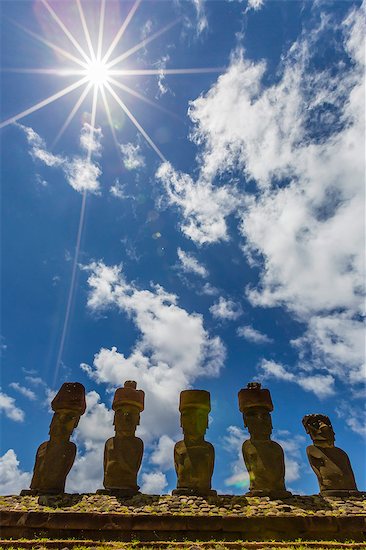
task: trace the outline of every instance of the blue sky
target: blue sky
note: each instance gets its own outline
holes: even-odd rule
[[[67,481],[67,491],[93,491],[102,486],[102,455],[105,440],[113,434],[111,403],[115,388],[134,378],[147,397],[138,432],[145,442],[145,455],[139,478],[143,492],[167,492],[176,486],[172,449],[179,437],[178,392],[189,387],[211,391],[212,411],[206,437],[217,449],[213,487],[224,493],[243,493],[248,485],[240,444],[247,438],[237,404],[237,391],[255,379],[270,389],[274,403],[273,436],[286,450],[286,486],[296,493],[314,494],[319,488],[304,454],[309,441],[300,422],[305,413],[327,413],[333,422],[337,444],[349,453],[359,488],[365,490],[364,352],[364,26],[361,2],[237,1],[106,2],[100,51],[103,57],[127,16],[129,22],[109,60],[120,58],[109,81],[97,87],[95,73],[80,66],[81,50],[89,53],[87,35],[96,52],[103,2],[70,2],[2,1],[2,325],[1,330],[2,494],[15,493],[28,486],[38,444],[47,439],[52,395],[64,381],[81,381],[86,387],[88,408],[74,435],[79,454]],[[39,109],[31,108],[77,82],[84,75],[85,83]],[[201,69],[173,74],[175,69]],[[79,101],[91,78],[94,83]]]

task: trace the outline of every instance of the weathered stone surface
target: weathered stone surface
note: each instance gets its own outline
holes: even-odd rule
[[[216,491],[211,489],[211,481],[214,465],[214,449],[211,443],[205,441],[204,436],[208,426],[208,415],[211,409],[210,404],[210,396],[209,392],[202,390],[186,390],[180,393],[180,403],[179,408],[181,415],[181,426],[183,430],[184,439],[176,443],[174,450],[174,459],[177,476],[177,489],[172,492],[176,495],[193,495],[200,496],[216,495]]]
[[[129,500],[103,495],[64,495],[63,502],[67,504],[62,508],[62,499],[53,501],[54,508],[42,505],[37,497],[1,497],[0,504],[2,536],[19,538],[40,536],[52,538],[74,537],[95,540],[130,540],[134,538],[141,540],[195,540],[196,536],[199,540],[289,540],[299,538],[306,540],[363,540],[366,529],[366,500],[350,498],[341,501],[330,498],[299,496],[276,502],[263,498],[220,496],[201,499],[194,497],[189,498],[197,505],[194,511],[184,497],[137,495]],[[215,507],[220,510],[220,515],[211,515]],[[349,508],[345,516],[343,509],[345,505]],[[148,507],[150,512],[143,511]]]
[[[262,389],[260,383],[249,383],[247,388],[240,390],[238,395],[239,401],[239,408],[243,415],[244,425],[250,433],[250,439],[245,441],[242,446],[243,458],[249,474],[250,484],[248,496],[269,496],[273,498],[283,498],[288,497],[292,494],[285,489],[285,467],[283,450],[279,444],[271,440],[272,424],[270,413],[273,409],[270,393],[268,389]]]
[[[41,444],[37,451],[34,469],[30,487],[30,491],[24,490],[23,494],[27,493],[34,494],[56,494],[64,492],[66,478],[74,462],[76,454],[76,445],[69,440],[79,421],[81,415],[84,414],[86,408],[85,395],[85,389],[83,385],[77,382],[73,383],[68,382],[63,384],[51,403],[51,407],[55,413],[52,419],[49,432],[50,440]]]
[[[140,422],[140,413],[144,408],[144,392],[141,390],[136,390],[136,382],[132,381],[126,381],[123,388],[118,388],[115,393],[112,407],[115,412],[114,420],[115,436],[106,441],[104,455],[104,479],[103,483],[106,490],[113,494],[121,496],[131,496],[138,493],[137,476],[140,468],[143,455],[143,441],[135,436],[136,429]]]
[[[305,415],[302,422],[306,431],[311,437],[313,444],[307,447],[307,455],[311,466],[317,477],[321,495],[328,496],[357,495],[357,488],[352,468],[347,454],[341,449],[334,446],[335,438],[334,431],[330,420],[328,416],[320,414]]]

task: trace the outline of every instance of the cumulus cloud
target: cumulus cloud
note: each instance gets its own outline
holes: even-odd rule
[[[209,274],[207,269],[201,264],[198,261],[193,255],[183,251],[180,247],[177,250],[178,257],[180,261],[180,266],[183,271],[193,273],[201,277],[206,278]]]
[[[273,378],[296,383],[306,391],[311,391],[320,398],[329,397],[335,393],[334,385],[335,381],[333,377],[329,374],[319,374],[309,375],[305,373],[295,373],[289,371],[282,365],[274,361],[270,361],[263,359],[260,365],[260,369],[262,370],[263,378]]]
[[[273,340],[265,334],[259,331],[250,325],[246,325],[238,328],[237,331],[238,336],[242,337],[248,341],[258,344],[267,344],[273,342]]]
[[[295,435],[285,430],[275,432],[273,440],[280,444],[284,451],[285,461],[285,476],[286,482],[291,483],[298,480],[301,476],[301,467],[303,466],[303,462],[301,452],[305,445],[306,438],[301,435]]]
[[[225,299],[224,297],[220,296],[218,301],[209,308],[211,313],[214,318],[222,320],[235,320],[242,315],[242,309],[240,305],[229,299]]]
[[[233,185],[224,187],[228,196],[235,199],[233,209],[221,210],[220,223],[221,231],[210,233],[210,238],[203,238],[201,224],[196,229],[191,202],[186,203],[189,191],[197,186],[187,175],[180,175],[170,170],[165,184],[170,202],[180,206],[183,218],[182,231],[192,238],[207,242],[215,242],[226,237],[226,216],[232,212],[240,217],[239,229],[244,241],[244,249],[250,266],[254,263],[260,270],[259,284],[247,288],[247,295],[253,306],[262,307],[283,307],[307,327],[303,336],[296,343],[299,354],[299,369],[305,363],[316,371],[325,367],[329,373],[329,380],[335,376],[356,383],[364,379],[365,352],[362,339],[364,308],[364,169],[364,40],[365,26],[362,8],[351,7],[345,20],[340,24],[330,15],[320,18],[319,26],[305,31],[284,56],[278,79],[269,85],[265,84],[266,63],[248,61],[243,51],[234,51],[229,69],[222,75],[206,94],[191,102],[189,114],[194,123],[193,138],[200,148],[200,171],[198,180],[212,199],[222,187],[213,186],[213,182],[236,171],[255,186],[256,191],[240,197]],[[331,66],[319,69],[314,60],[314,52],[320,51],[332,33],[337,33],[337,43],[342,56]]]
[[[29,487],[32,473],[22,471],[19,467],[19,461],[13,449],[9,449],[4,455],[0,457],[0,495],[14,495],[19,494],[22,489],[26,489]]]
[[[10,387],[29,399],[33,401],[37,399],[36,396],[35,392],[21,385],[17,382],[13,382],[9,384],[9,388]]]
[[[55,155],[47,150],[45,141],[31,128],[18,124],[16,125],[24,131],[31,149],[30,154],[34,160],[38,160],[49,167],[58,167],[62,169],[69,184],[77,191],[81,193],[85,191],[93,193],[98,193],[99,189],[99,183],[98,179],[101,174],[101,170],[98,164],[89,159],[89,152],[98,155],[100,155],[102,134],[101,130],[97,128],[93,128],[85,122],[81,130],[80,143],[82,148],[86,150],[87,154],[86,158],[79,156],[74,156],[70,158]]]
[[[145,166],[145,159],[141,153],[141,149],[139,145],[131,143],[125,144],[120,144],[120,148],[123,158],[124,165],[127,170],[136,170],[141,168]]]
[[[88,268],[91,273],[88,280],[90,291],[88,301],[88,307],[95,312],[112,306],[127,314],[140,332],[140,336],[128,357],[117,351],[116,347],[109,349],[102,348],[95,356],[92,366],[83,364],[82,368],[96,381],[106,383],[111,389],[120,386],[124,379],[135,379],[148,397],[144,414],[144,422],[139,429],[145,440],[149,442],[166,434],[173,437],[179,427],[178,412],[179,393],[184,388],[189,388],[198,377],[217,376],[222,368],[225,356],[225,349],[219,337],[211,337],[203,325],[202,315],[190,313],[178,306],[178,297],[174,294],[168,293],[159,285],[153,286],[151,290],[141,290],[126,280],[118,266],[107,266],[100,262],[91,264]]]
[[[24,422],[24,411],[16,406],[14,398],[0,391],[0,411],[2,412],[10,419],[17,422]]]
[[[155,176],[163,183],[167,195],[168,201],[171,205],[179,206],[184,220],[181,226],[182,232],[196,243],[200,245],[221,241],[225,241],[229,239],[226,220],[227,216],[233,212],[238,204],[237,198],[228,186],[214,187],[211,182],[201,179],[196,182],[187,174],[175,170],[169,162],[161,164]]]
[[[152,452],[150,458],[150,463],[154,465],[159,466],[161,470],[165,471],[174,468],[174,448],[175,442],[172,438],[167,435],[162,435],[159,439]]]
[[[156,472],[143,473],[141,477],[142,481],[141,492],[145,494],[158,494],[158,495],[163,493],[168,484],[165,474],[158,471]]]

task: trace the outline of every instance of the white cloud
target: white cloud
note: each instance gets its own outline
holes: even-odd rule
[[[44,141],[32,128],[18,124],[16,125],[25,132],[28,142],[31,147],[30,153],[33,159],[37,159],[49,167],[60,167],[63,171],[69,184],[77,191],[81,193],[85,191],[93,193],[98,193],[99,189],[99,183],[98,179],[101,174],[101,170],[98,164],[90,160],[86,157],[74,156],[70,158],[52,154],[46,149],[46,145]],[[91,152],[96,155],[100,155],[102,133],[100,129],[94,127],[94,132],[91,136],[91,126],[85,122],[81,131],[80,141],[82,148],[86,149],[91,148]]]
[[[126,144],[120,144],[120,149],[122,153],[124,165],[127,170],[136,170],[141,168],[145,166],[145,160],[141,153],[140,147],[138,144],[134,145],[133,143],[128,143]]]
[[[157,285],[150,290],[140,290],[132,284],[126,282],[118,266],[108,267],[101,262],[91,264],[88,269],[92,272],[88,280],[91,290],[88,300],[88,307],[95,311],[114,305],[130,317],[141,334],[129,356],[119,353],[116,347],[109,349],[102,348],[95,356],[93,366],[83,364],[82,367],[92,378],[113,388],[121,385],[124,379],[132,379],[137,381],[139,387],[146,392],[146,410],[143,415],[140,431],[146,441],[150,441],[164,434],[171,436],[175,434],[179,425],[178,414],[179,393],[184,388],[189,388],[199,376],[217,376],[222,368],[225,356],[225,349],[219,337],[211,337],[204,328],[202,316],[195,313],[189,313],[177,305],[178,298]]]
[[[14,495],[19,494],[21,490],[29,488],[32,473],[28,472],[23,472],[19,467],[19,462],[13,449],[9,449],[4,455],[0,457],[0,495]]]
[[[213,296],[218,294],[219,292],[219,290],[208,282],[206,282],[203,286],[201,290],[202,293],[206,295]]]
[[[240,305],[229,299],[225,299],[224,297],[220,296],[219,301],[214,304],[209,308],[211,313],[213,317],[222,320],[235,320],[242,315],[242,309]]]
[[[181,248],[177,248],[177,253],[180,261],[180,265],[181,269],[185,272],[190,272],[200,276],[201,277],[206,278],[209,274],[206,268],[201,264],[198,261],[193,255],[183,251]]]
[[[159,466],[161,470],[165,471],[174,468],[174,448],[175,442],[172,438],[167,435],[162,435],[159,439],[153,451],[150,456],[149,462],[155,466]]]
[[[287,431],[279,431],[274,434],[273,440],[280,444],[284,451],[285,461],[285,477],[287,484],[297,480],[301,477],[301,471],[303,464],[301,452],[305,445],[306,437],[299,435],[294,435]]]
[[[273,340],[265,334],[259,331],[250,325],[246,325],[238,328],[237,331],[238,336],[240,336],[251,342],[258,344],[265,344],[273,342]]]
[[[264,4],[264,0],[248,0],[248,4],[247,9],[248,10],[252,9],[256,11],[262,8]]]
[[[36,394],[31,390],[30,389],[23,386],[16,382],[13,382],[9,384],[10,385],[8,386],[17,391],[24,396],[33,401],[37,399]]]
[[[115,197],[121,199],[125,199],[130,197],[126,195],[125,190],[126,186],[125,185],[120,183],[118,179],[114,182],[114,183],[110,188],[110,193]]]
[[[16,406],[15,399],[0,391],[0,413],[2,410],[8,418],[17,422],[24,422],[24,411]]]
[[[164,490],[168,485],[166,477],[164,473],[156,471],[156,472],[143,473],[141,477],[142,481],[141,492],[145,494],[162,494]]]
[[[260,366],[263,372],[263,378],[275,378],[279,380],[283,380],[296,383],[306,391],[311,391],[320,398],[329,397],[335,393],[334,385],[335,381],[333,377],[329,374],[322,374],[308,375],[304,373],[302,374],[290,372],[282,365],[273,361],[270,361],[263,359]]]
[[[353,384],[364,379],[365,350],[362,339],[364,307],[364,177],[365,171],[364,150],[364,42],[365,26],[362,8],[351,7],[345,21],[339,25],[331,15],[321,17],[318,28],[304,32],[283,58],[282,73],[273,85],[265,85],[266,64],[249,62],[242,51],[235,51],[230,66],[209,91],[192,102],[189,113],[195,125],[193,137],[200,149],[200,171],[198,182],[204,181],[211,197],[217,190],[211,182],[235,170],[241,171],[246,180],[256,184],[257,192],[240,198],[233,186],[227,189],[228,194],[236,197],[235,215],[241,216],[240,231],[245,241],[244,248],[250,265],[255,259],[260,269],[259,285],[246,289],[252,305],[263,307],[285,307],[294,317],[307,325],[306,333],[297,341],[300,358],[298,368],[305,362],[316,371],[325,368],[331,377],[336,376]],[[322,49],[333,32],[337,33],[337,47],[349,56],[349,62],[314,70],[314,53]],[[184,220],[183,231],[191,227],[191,211],[182,200],[194,183],[185,175],[178,194],[175,190],[174,176],[180,183],[180,177],[170,170],[166,186],[170,202],[180,205]],[[212,233],[206,242],[215,242],[227,234],[225,217],[229,214],[224,212],[220,219],[224,231]],[[311,379],[302,386],[312,384]]]
[[[341,418],[352,431],[365,438],[366,436],[366,411],[364,407],[356,408],[353,403],[352,407],[349,402],[344,401],[340,401],[337,405],[335,411],[338,417]]]
[[[196,11],[196,28],[198,36],[200,34],[208,28],[208,22],[205,10],[204,0],[192,0],[194,6]]]
[[[208,181],[200,179],[196,182],[187,174],[175,170],[168,162],[161,164],[156,174],[157,178],[162,181],[166,191],[169,203],[180,208],[184,220],[181,226],[181,231],[199,245],[228,240],[226,217],[236,209],[238,202],[236,197],[228,186],[224,186],[216,188]]]
[[[85,122],[83,125],[80,136],[80,145],[88,154],[92,154],[98,156],[101,154],[102,147],[101,142],[103,136],[101,128],[94,128],[89,124]]]
[[[26,375],[25,379],[35,386],[46,386],[46,384],[42,378],[34,376],[29,376],[31,375],[27,376]]]

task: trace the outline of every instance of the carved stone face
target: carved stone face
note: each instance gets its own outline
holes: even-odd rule
[[[309,434],[312,440],[315,445],[328,446],[333,447],[335,440],[335,436],[330,419],[327,416],[318,414],[320,415],[311,415],[308,419],[306,425],[306,430]]]
[[[272,432],[272,423],[270,414],[268,410],[264,407],[257,406],[259,407],[252,407],[244,413],[243,412],[244,426],[249,430],[250,436],[254,439],[269,439]]]
[[[185,437],[195,439],[202,438],[205,434],[206,430],[208,426],[208,412],[205,408],[193,407],[186,407],[181,413],[181,425]]]
[[[114,422],[116,436],[122,436],[126,437],[135,435],[135,432],[140,420],[140,413],[138,408],[132,405],[125,404],[127,405],[123,405],[115,411]]]
[[[60,410],[54,413],[50,426],[49,430],[49,434],[52,439],[68,440],[72,434],[74,430],[78,424],[80,416],[76,411],[64,409],[65,410]]]

